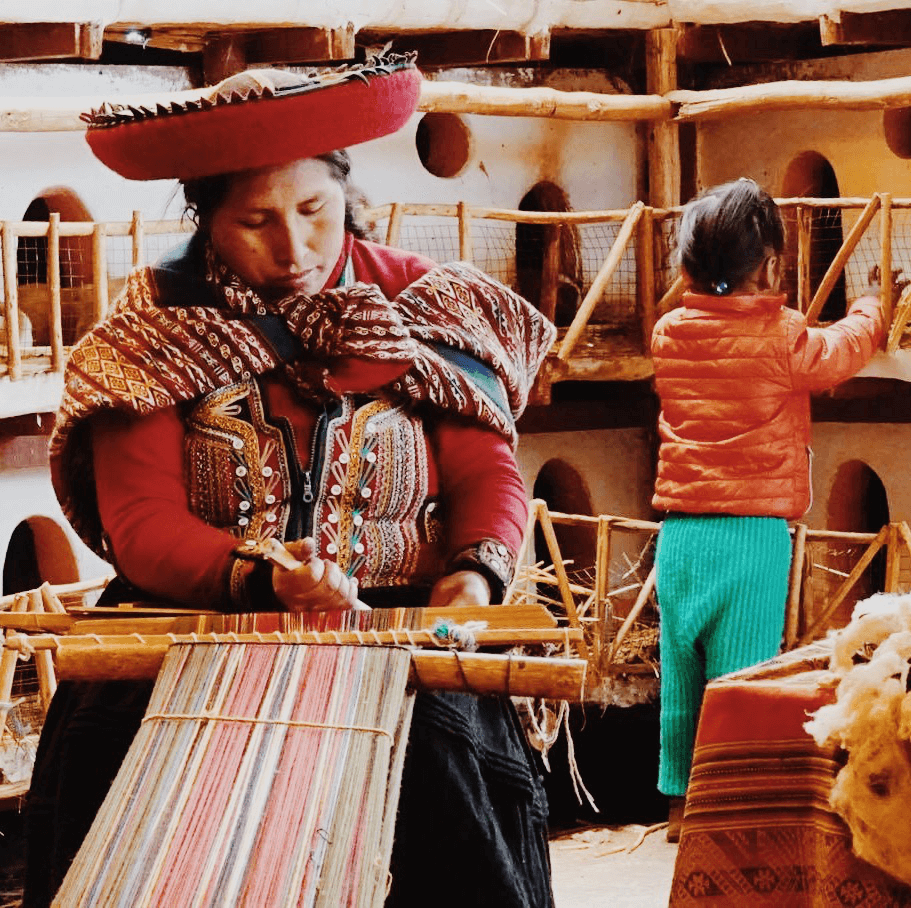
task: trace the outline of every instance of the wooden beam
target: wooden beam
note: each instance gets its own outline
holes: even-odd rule
[[[837,19],[826,15],[820,17],[819,28],[822,45],[827,46],[837,45],[888,46],[904,46],[911,43],[911,9],[894,9],[869,14],[841,11]]]
[[[656,121],[651,124],[648,139],[648,168],[650,204],[655,207],[666,208],[680,204],[680,157],[678,125],[671,121]],[[655,29],[646,34],[646,64],[647,92],[662,96],[677,89],[677,33],[675,29]]]
[[[459,65],[479,65],[514,62],[545,61],[549,59],[551,39],[549,30],[531,35],[511,30],[482,29],[447,32],[413,33],[401,35],[392,41],[391,49],[396,52],[417,51],[419,64],[423,67],[433,67]]]
[[[271,29],[247,34],[246,54],[249,64],[281,64],[318,63],[353,59],[355,55],[355,35],[353,23],[337,29],[300,27]]]
[[[72,58],[85,59],[99,59],[102,53],[103,41],[103,26],[92,23],[75,23],[71,22],[53,23],[7,23],[0,25],[0,60],[5,62]]]
[[[231,33],[222,36],[214,37],[205,43],[203,51],[203,80],[208,85],[213,85],[247,68],[248,64],[246,53],[246,41],[243,35]]]

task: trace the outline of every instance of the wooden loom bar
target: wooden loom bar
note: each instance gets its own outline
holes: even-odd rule
[[[106,242],[106,229],[104,223],[97,223],[92,234],[93,244],[93,280],[94,286],[93,309],[93,321],[98,324],[107,314],[108,303],[107,265]]]
[[[559,360],[564,362],[569,359],[576,344],[589,319],[620,263],[627,246],[636,228],[645,205],[640,201],[631,207],[619,231],[611,250],[589,289],[564,337],[557,355]]]
[[[22,367],[18,311],[18,292],[16,250],[16,235],[13,225],[8,221],[3,223],[1,232],[4,281],[4,308],[6,329],[7,367],[9,378],[14,381],[22,378]]]
[[[881,529],[836,593],[830,600],[801,638],[800,643],[804,644],[813,640],[816,633],[832,615],[848,594],[881,547],[887,542],[889,535],[889,527],[887,526]]]
[[[220,643],[338,643],[333,639],[316,640],[312,634],[285,635],[282,640],[270,639],[270,635],[201,635],[60,637],[51,635],[28,637],[10,634],[1,659],[16,661],[18,651],[54,652],[58,678],[74,680],[138,680],[155,678],[167,651],[173,645]],[[412,649],[413,683],[421,687],[561,699],[582,699],[587,662],[582,659],[559,659],[511,654],[470,653],[445,649]]]
[[[63,342],[60,245],[60,216],[57,211],[49,214],[47,256],[47,277],[50,300],[50,314],[49,323],[50,331],[52,371],[62,373],[65,367],[65,358]]]
[[[821,310],[829,296],[848,260],[853,253],[864,232],[872,220],[881,204],[881,198],[879,194],[874,195],[856,221],[838,252],[833,259],[806,313],[807,320],[810,325],[815,323]],[[883,276],[883,280],[887,280],[887,276]]]

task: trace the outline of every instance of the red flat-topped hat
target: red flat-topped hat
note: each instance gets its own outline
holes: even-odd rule
[[[94,154],[108,167],[128,179],[142,180],[175,178],[182,180],[276,165],[323,154],[386,135],[400,129],[417,108],[421,78],[411,55],[388,55],[372,58],[363,64],[293,73],[280,70],[249,70],[228,78],[205,92],[185,92],[164,97],[146,106],[106,104],[81,117],[88,125],[86,136]]]

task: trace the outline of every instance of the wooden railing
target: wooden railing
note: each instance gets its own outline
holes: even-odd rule
[[[631,676],[655,673],[658,661],[657,644],[658,612],[655,590],[654,545],[661,523],[612,515],[591,516],[550,511],[542,499],[532,501],[515,578],[503,597],[506,603],[542,602],[551,607],[568,627],[583,630],[583,644],[577,644],[578,654],[589,661],[589,688],[594,689],[606,678],[619,675]],[[878,533],[857,533],[812,529],[801,523],[792,525],[792,558],[782,646],[785,651],[823,637],[829,628],[845,625],[855,602],[876,592],[904,592],[911,589],[911,530],[905,521],[884,526]],[[557,539],[562,527],[588,528],[594,536],[594,557],[591,564],[578,565],[566,560]],[[631,660],[629,642],[636,633],[647,642]],[[879,554],[883,561],[876,576],[872,565]],[[546,551],[534,551],[536,536],[544,545]]]
[[[377,239],[443,260],[468,260],[521,291],[517,262],[523,254],[519,231],[536,225],[541,228],[531,246],[535,302],[560,328],[558,339],[541,373],[546,383],[568,379],[642,378],[650,376],[649,340],[656,319],[678,302],[683,287],[672,257],[680,209],[655,209],[638,202],[628,209],[566,212],[532,212],[457,204],[435,205],[395,203],[366,211]],[[147,254],[152,236],[185,234],[194,228],[188,221],[145,221],[138,211],[130,222],[64,223],[53,213],[49,222],[0,222],[4,299],[6,375],[14,381],[36,371],[61,372],[68,347],[82,330],[104,316],[126,270],[158,255]],[[852,298],[864,290],[874,269],[881,275],[897,275],[897,281],[884,280],[881,293],[890,314],[889,353],[898,348],[911,320],[911,284],[902,280],[902,267],[911,275],[911,199],[894,200],[884,192],[867,199],[784,199],[779,202],[790,229],[784,269],[794,304],[814,323],[837,288]],[[24,237],[46,240],[46,281],[30,287],[22,281],[16,246]],[[109,241],[130,237],[130,262],[121,262],[121,273],[115,276],[110,269]],[[41,324],[41,343],[23,344],[19,326],[22,313]],[[569,282],[579,293],[569,318],[557,308],[560,291]],[[72,262],[63,263],[62,252],[73,254],[75,237],[83,240],[75,252],[84,257],[74,282]],[[37,312],[35,299],[44,296],[44,309]],[[77,330],[63,328],[76,318]]]

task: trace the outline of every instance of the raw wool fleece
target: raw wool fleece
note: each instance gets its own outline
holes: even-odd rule
[[[850,827],[854,854],[903,882],[911,885],[911,828],[908,823],[908,806],[911,802],[911,693],[907,692],[911,655],[911,595],[879,594],[857,604],[851,623],[835,634],[830,668],[837,680],[836,703],[821,707],[804,727],[820,745],[837,744],[848,752],[847,764],[839,771],[830,796],[831,805]]]

